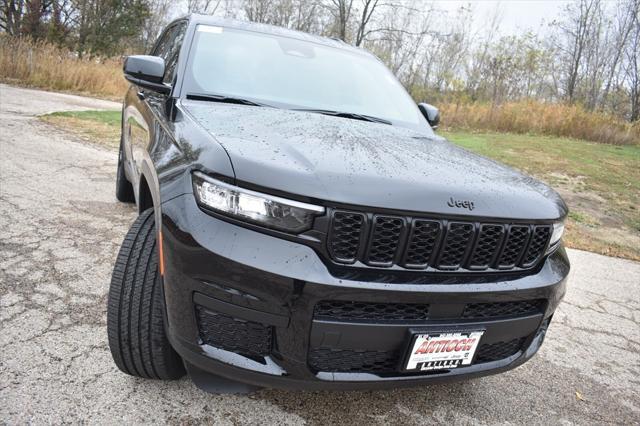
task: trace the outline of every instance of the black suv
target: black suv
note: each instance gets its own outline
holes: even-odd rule
[[[149,56],[129,56],[124,66],[125,78],[132,83],[124,101],[122,133],[117,174],[117,199],[136,203],[140,214],[125,239],[115,265],[108,301],[108,337],[113,359],[123,372],[148,378],[175,379],[188,372],[201,384],[220,376],[258,386],[314,389],[412,386],[502,372],[524,363],[539,350],[552,316],[564,293],[569,264],[561,239],[567,207],[552,189],[507,167],[454,146],[433,133],[439,119],[435,107],[415,103],[388,69],[371,54],[338,41],[270,26],[191,15],[168,25]]]

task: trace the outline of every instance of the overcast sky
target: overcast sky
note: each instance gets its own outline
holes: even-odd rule
[[[443,0],[437,2],[438,6],[444,9],[453,11],[461,7],[471,4],[474,11],[475,21],[477,25],[491,17],[498,10],[501,16],[501,24],[500,28],[503,35],[515,34],[531,30],[535,32],[540,30],[544,31],[548,23],[552,21],[559,16],[562,8],[571,1],[549,0],[505,0],[501,1],[491,0],[466,1],[452,0]]]

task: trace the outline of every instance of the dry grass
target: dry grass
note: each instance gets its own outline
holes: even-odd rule
[[[110,99],[122,99],[127,87],[127,83],[122,76],[122,64],[120,60],[114,59],[98,60],[80,59],[73,53],[69,51],[44,42],[36,42],[23,38],[16,38],[0,35],[0,78],[1,82],[23,85],[57,91],[62,91],[95,96]]]
[[[442,122],[444,126],[451,129],[484,130],[525,134],[532,134],[567,137],[617,145],[640,145],[640,121],[633,125],[610,115],[590,112],[579,106],[571,106],[560,104],[547,104],[534,101],[523,101],[514,103],[506,103],[496,107],[489,104],[468,103],[440,105],[442,113]]]

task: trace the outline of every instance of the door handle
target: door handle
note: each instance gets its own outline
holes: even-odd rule
[[[137,92],[137,96],[140,100],[144,100],[145,99],[145,95],[144,92],[140,91]]]

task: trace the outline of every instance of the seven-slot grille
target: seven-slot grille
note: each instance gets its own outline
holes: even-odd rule
[[[344,211],[333,211],[330,226],[327,248],[332,260],[344,264],[353,264],[359,261],[367,265],[377,267],[389,267],[396,265],[409,269],[433,269],[447,271],[474,270],[507,270],[532,268],[542,258],[552,233],[552,225],[487,223],[425,219]]]

